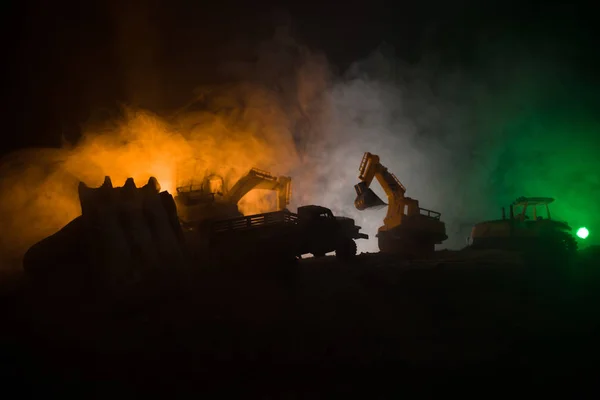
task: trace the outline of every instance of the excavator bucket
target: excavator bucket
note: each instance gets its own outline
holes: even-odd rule
[[[372,189],[369,188],[362,182],[355,185],[355,190],[357,194],[355,201],[355,206],[358,210],[373,209],[378,209],[383,207],[387,205],[381,198],[374,193]]]

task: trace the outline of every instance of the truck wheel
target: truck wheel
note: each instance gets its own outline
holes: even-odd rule
[[[346,261],[352,259],[357,253],[357,246],[354,240],[349,238],[345,238],[339,242],[336,251],[336,257],[342,261]]]

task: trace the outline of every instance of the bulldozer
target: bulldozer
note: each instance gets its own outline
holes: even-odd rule
[[[226,190],[224,181],[221,176],[214,174],[208,174],[200,185],[188,185],[177,187],[175,199],[182,227],[187,230],[194,230],[206,228],[212,221],[243,216],[238,207],[238,202],[249,192],[254,189],[263,189],[275,191],[277,195],[276,211],[284,210],[288,206],[291,196],[291,178],[286,176],[276,177],[265,171],[253,167],[228,190]]]
[[[497,220],[485,221],[474,225],[468,240],[468,245],[474,249],[495,249],[521,251],[534,254],[550,253],[554,254],[559,253],[563,255],[570,256],[577,252],[577,242],[571,233],[572,229],[566,222],[553,220],[550,213],[549,204],[553,203],[555,199],[548,197],[522,197],[516,199],[509,207],[509,217],[506,216],[506,209],[502,207],[502,218]]]
[[[419,207],[419,201],[405,196],[406,189],[394,174],[390,173],[386,167],[381,164],[379,156],[366,152],[363,157],[359,169],[359,183],[354,186],[357,196],[354,203],[357,210],[362,210],[387,206],[387,214],[384,220],[384,225],[379,228],[377,235],[380,252],[391,253],[399,253],[417,256],[434,252],[436,244],[441,244],[447,237],[445,223],[441,221],[441,213]],[[370,187],[375,177],[387,195],[388,200],[387,204],[376,195]]]
[[[23,268],[26,276],[35,287],[43,291],[49,290],[55,296],[61,297],[67,294],[75,294],[93,297],[97,290],[107,293],[124,293],[141,282],[163,282],[182,276],[188,265],[183,232],[179,223],[176,206],[172,196],[168,191],[163,191],[155,178],[151,177],[145,185],[138,187],[132,178],[128,178],[122,187],[113,187],[111,177],[106,177],[103,184],[96,188],[89,187],[83,182],[79,182],[78,191],[81,208],[81,214],[55,233],[30,247],[23,258]]]

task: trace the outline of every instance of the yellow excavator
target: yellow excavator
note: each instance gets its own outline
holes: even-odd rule
[[[291,199],[291,177],[283,176],[276,177],[267,172],[253,167],[248,173],[237,181],[229,190],[225,189],[224,181],[221,176],[213,174],[206,176],[201,185],[178,186],[175,198],[183,228],[197,229],[200,224],[216,220],[243,216],[238,207],[238,202],[249,192],[254,189],[263,189],[277,192],[277,211],[286,209]]]
[[[359,183],[355,185],[357,196],[355,200],[355,206],[359,211],[371,208],[380,208],[386,205],[373,191],[370,186],[375,177],[388,197],[388,208],[384,223],[378,230],[377,237],[380,251],[388,253],[400,253],[410,255],[420,255],[434,252],[436,244],[440,244],[447,239],[445,223],[440,220],[441,213],[419,207],[419,201],[405,196],[406,189],[394,174],[389,172],[387,168],[381,164],[379,156],[366,152],[363,157],[359,170]]]

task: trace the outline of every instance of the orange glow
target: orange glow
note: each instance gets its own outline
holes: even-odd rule
[[[145,110],[128,109],[116,120],[104,119],[83,129],[83,137],[74,145],[67,145],[60,149],[32,149],[12,154],[0,160],[0,225],[5,233],[0,236],[0,270],[19,269],[22,256],[31,245],[57,231],[81,213],[76,187],[80,180],[93,187],[102,184],[105,176],[110,176],[114,186],[122,186],[128,177],[133,177],[138,186],[144,185],[150,176],[155,176],[163,189],[175,195],[177,186],[200,185],[205,177],[215,173],[223,178],[223,186],[226,191],[252,168],[259,168],[277,176],[291,176],[295,190],[292,199],[293,206],[311,201],[314,179],[297,152],[297,144],[305,157],[310,146],[326,133],[320,127],[329,113],[329,71],[326,56],[312,53],[285,37],[275,39],[265,50],[256,64],[240,64],[242,76],[249,74],[254,78],[223,85],[209,85],[195,90],[196,99],[170,115],[157,116]],[[239,208],[245,215],[273,210],[277,204],[275,192],[254,189],[239,201]],[[291,65],[287,51],[291,46],[298,49]],[[142,77],[133,76],[138,84]],[[273,46],[278,51],[270,53]]]
[[[209,192],[215,194],[219,193],[223,193],[224,191],[222,178],[221,178],[217,176],[213,176],[208,180],[209,186]]]
[[[238,203],[239,210],[245,215],[249,215],[272,211],[274,211],[277,205],[277,200],[275,192],[262,189],[255,189],[246,194]]]
[[[21,257],[29,246],[60,229],[81,212],[77,194],[77,185],[80,180],[93,187],[101,185],[105,176],[110,176],[114,186],[122,186],[128,177],[133,177],[138,186],[145,184],[150,176],[155,176],[163,189],[173,194],[177,186],[201,180],[208,174],[216,174],[223,177],[225,189],[229,188],[253,166],[278,175],[288,174],[300,163],[284,112],[270,106],[265,110],[251,109],[244,111],[244,115],[224,115],[212,113],[189,113],[168,122],[150,113],[137,110],[128,110],[124,119],[109,129],[89,129],[77,146],[54,150],[33,149],[14,155],[0,163],[0,173],[3,178],[0,183],[0,203],[1,227],[11,235],[0,235],[0,249],[6,254],[9,250]],[[270,192],[256,190],[247,194],[240,202],[240,209],[245,215],[274,210],[277,198]],[[269,94],[259,92],[267,103]]]

